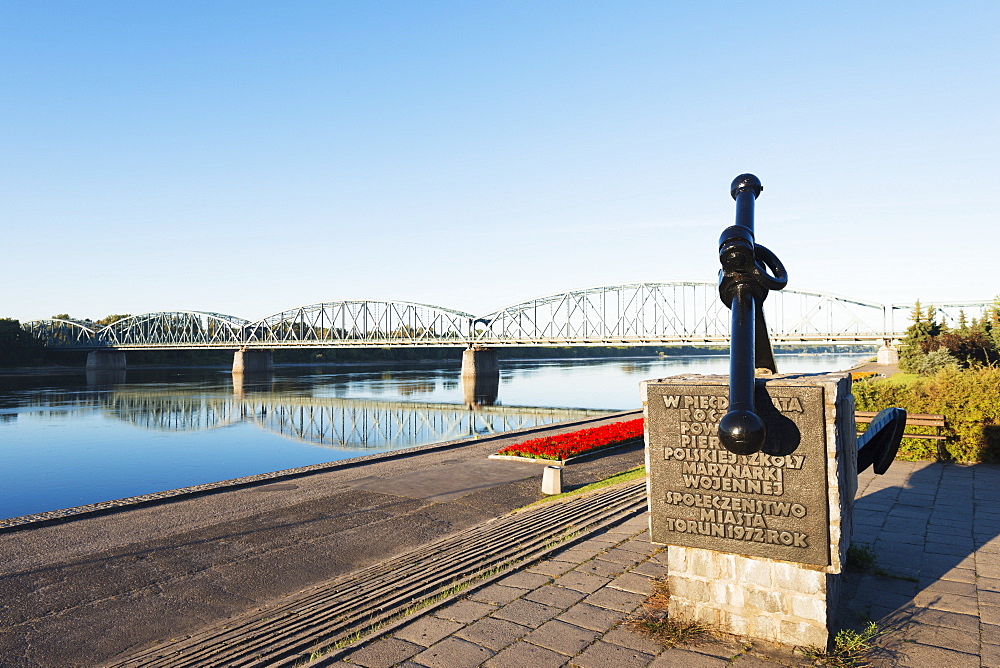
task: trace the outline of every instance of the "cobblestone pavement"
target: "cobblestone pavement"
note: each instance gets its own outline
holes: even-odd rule
[[[478,666],[493,668],[705,667],[804,666],[813,664],[792,648],[731,637],[715,638],[667,649],[630,629],[626,621],[641,608],[656,579],[665,577],[665,554],[648,541],[646,514],[618,524],[425,615],[383,637],[372,639],[335,658],[366,668],[458,668]],[[837,627],[859,629],[873,619],[884,632],[872,657],[874,666],[1000,667],[1000,467],[896,462],[885,476],[862,475],[855,510],[854,544],[869,544],[877,556],[876,566],[867,573],[850,573],[846,577]]]

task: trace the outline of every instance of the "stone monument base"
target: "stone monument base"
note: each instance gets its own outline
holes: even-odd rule
[[[850,539],[853,501],[857,485],[856,438],[849,374],[779,374],[755,381],[755,410],[768,427],[763,451],[741,456],[723,449],[718,437],[718,423],[728,410],[728,377],[683,375],[644,383],[651,542],[667,545],[669,614],[673,619],[705,623],[725,632],[796,646],[827,647],[840,593],[840,580]]]
[[[829,627],[833,623],[840,591],[840,574],[831,574],[797,564],[743,556],[703,549],[672,546],[667,548],[670,600],[668,613],[671,618],[696,621],[730,633],[798,646],[815,646],[825,648],[829,639]]]

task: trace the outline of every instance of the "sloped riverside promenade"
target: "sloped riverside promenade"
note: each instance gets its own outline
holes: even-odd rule
[[[223,624],[232,617],[267,609],[315,586],[408,553],[426,543],[475,527],[541,498],[542,464],[488,460],[498,448],[538,435],[565,432],[641,416],[634,411],[480,438],[423,447],[196,488],[179,495],[155,494],[131,500],[119,507],[98,504],[100,513],[50,513],[24,520],[0,520],[0,667],[104,666],[147,647]],[[564,475],[567,485],[582,485],[642,464],[642,445],[638,444],[612,454],[572,464]]]
[[[815,666],[791,648],[733,638],[711,638],[665,650],[627,625],[665,570],[661,552],[647,540],[643,482],[637,481],[505,514],[539,497],[539,465],[481,460],[512,437],[412,457],[281,481],[0,536],[4,562],[0,657],[4,666],[285,665],[438,668],[525,666]],[[1000,467],[895,462],[885,476],[862,474],[855,511],[854,544],[870,544],[878,560],[869,572],[848,574],[838,624],[860,630],[869,618],[882,630],[873,666],[1000,666]],[[379,630],[327,652],[282,651],[283,637],[318,650],[327,644],[310,638],[309,622],[348,599],[364,597],[381,583],[385,602],[370,609],[368,616],[383,615]],[[520,536],[506,568],[496,568],[416,610],[390,595],[417,580],[446,583],[460,580],[450,567],[478,549],[478,559],[506,548],[497,535]],[[635,448],[567,468],[570,485],[630,467],[642,457]],[[150,534],[146,544],[127,541],[138,533]],[[327,490],[301,490],[315,479]],[[274,491],[298,497],[281,504]],[[393,493],[368,488],[399,484]],[[366,494],[389,496],[376,504]]]

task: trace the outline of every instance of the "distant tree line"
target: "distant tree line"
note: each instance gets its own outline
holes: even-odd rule
[[[43,343],[22,328],[18,319],[0,318],[0,367],[30,366],[43,363],[45,359]]]

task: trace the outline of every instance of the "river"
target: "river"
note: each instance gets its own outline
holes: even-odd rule
[[[372,366],[279,367],[272,376],[238,381],[225,369],[138,369],[121,372],[68,372],[64,375],[0,377],[0,519],[400,449],[640,407],[639,381],[684,373],[727,373],[728,356],[685,356],[521,361],[502,360],[499,386],[469,387],[461,383],[459,363],[386,363]],[[778,355],[778,368],[783,372],[815,372],[847,369],[865,358],[865,354]]]

